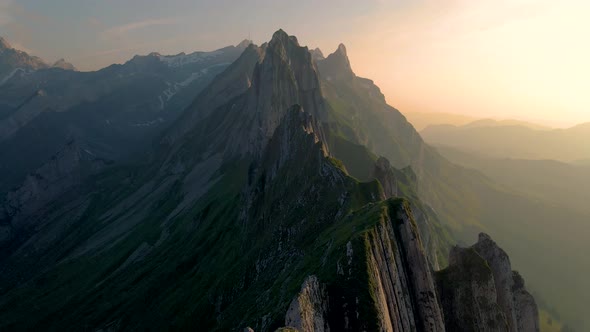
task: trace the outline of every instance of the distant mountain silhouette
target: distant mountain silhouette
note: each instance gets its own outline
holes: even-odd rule
[[[550,159],[568,162],[574,162],[580,160],[586,160],[590,158],[590,123],[580,125],[567,129],[558,129],[536,128],[517,122],[511,122],[505,123],[486,120],[487,121],[479,121],[461,126],[447,125],[440,125],[430,126],[421,131],[422,137],[428,142],[436,146],[446,146],[456,148],[488,157],[528,159]]]

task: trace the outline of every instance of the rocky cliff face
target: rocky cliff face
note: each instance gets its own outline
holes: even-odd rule
[[[311,275],[303,282],[300,293],[292,301],[285,318],[285,322],[286,326],[301,331],[306,331],[329,332],[330,328],[327,320],[329,307],[328,296],[325,286],[320,284],[316,276]]]
[[[436,273],[436,282],[428,264],[415,223],[403,208],[397,211],[397,218],[391,219],[386,212],[382,220],[364,236],[366,253],[355,253],[353,242],[349,242],[346,247],[346,262],[338,267],[338,275],[363,279],[362,275],[355,275],[354,261],[358,259],[367,266],[366,274],[371,287],[368,291],[372,294],[370,304],[375,315],[375,324],[372,329],[383,331],[522,331],[539,331],[538,314],[534,299],[524,288],[524,282],[517,272],[508,271],[486,260],[480,253],[486,253],[486,257],[498,257],[502,252],[487,235],[482,234],[478,243],[469,248],[454,247],[450,253],[449,267]],[[291,330],[300,332],[357,330],[368,327],[358,321],[361,312],[358,304],[363,292],[356,292],[354,302],[348,302],[346,296],[338,296],[338,287],[329,282],[322,283],[316,276],[310,276],[304,282],[299,294],[292,302],[286,316],[285,323]],[[511,293],[501,296],[497,288],[497,280],[512,280]],[[514,313],[514,327],[509,326],[507,312]],[[512,299],[512,307],[508,307],[500,300],[508,297]],[[333,312],[334,308],[346,308],[342,311]]]
[[[429,256],[438,245],[447,241],[434,213],[427,209],[413,191],[412,172],[394,169],[386,158],[378,159],[366,148],[356,145],[347,160],[370,175],[364,182],[352,177],[332,150],[355,145],[341,137],[337,144],[327,138],[337,137],[324,120],[338,117],[326,103],[315,63],[308,49],[299,45],[296,38],[278,30],[269,43],[259,48],[251,44],[243,55],[201,94],[182,119],[164,138],[147,164],[103,174],[100,180],[89,182],[87,190],[78,192],[75,213],[63,211],[70,199],[52,201],[60,213],[40,214],[44,233],[52,236],[31,238],[0,264],[0,287],[0,329],[58,330],[66,325],[73,330],[114,330],[171,329],[236,330],[247,326],[256,331],[427,331],[446,331],[447,313],[439,303],[455,303],[440,296]],[[73,162],[48,168],[76,174]],[[341,65],[346,53],[342,47],[332,60]],[[28,271],[27,266],[38,266],[39,271]],[[485,289],[496,285],[487,281]],[[66,176],[65,183],[76,183]]]
[[[524,288],[524,282],[518,273],[512,271],[510,260],[505,251],[498,247],[496,243],[486,234],[481,233],[479,237],[479,241],[472,247],[476,252],[487,261],[493,273],[495,282],[498,300],[498,304],[503,310],[507,320],[510,331],[539,331],[537,308],[532,297]]]
[[[48,68],[49,66],[39,58],[34,56],[31,56],[25,52],[14,49],[6,40],[0,37],[0,86],[9,78],[19,72],[25,72],[27,71]]]
[[[302,332],[321,331],[353,331],[364,330],[387,331],[445,331],[443,313],[439,305],[436,287],[415,222],[412,218],[407,203],[393,200],[379,207],[357,212],[363,217],[373,216],[377,220],[367,231],[357,235],[344,246],[335,273],[331,277],[324,275],[325,281],[314,276],[308,277],[303,284],[301,292],[293,301],[286,315],[285,324],[290,327]]]
[[[539,331],[539,320],[537,307],[534,300],[524,287],[524,281],[517,272],[512,271],[508,255],[487,235],[482,233],[479,237],[479,241],[470,248],[462,248],[456,247],[451,251],[448,268],[437,273],[440,292],[447,326],[457,331]]]
[[[449,262],[450,266],[446,269],[437,273],[441,302],[445,312],[445,323],[449,331],[507,331],[507,323],[504,315],[497,303],[497,294],[492,272],[485,260],[472,249],[466,249],[455,247],[451,252]]]
[[[239,57],[247,46],[242,43],[210,52],[199,52],[166,56],[154,53],[143,56],[137,56],[122,65],[113,65],[95,72],[79,72],[54,68],[21,68],[14,71],[12,75],[0,76],[0,189],[2,195],[22,183],[27,175],[40,167],[63,147],[72,136],[79,142],[91,146],[93,153],[102,158],[122,162],[136,161],[142,153],[149,149],[154,138],[164,132],[211,82],[214,78]],[[227,83],[226,88],[241,84],[245,81],[233,76]],[[68,64],[60,61],[56,66],[72,69]],[[13,51],[0,51],[0,64],[3,57]],[[224,104],[233,96],[222,95]]]
[[[55,62],[52,66],[52,68],[59,68],[64,70],[77,71],[76,67],[72,64],[66,61],[62,58]]]
[[[63,194],[81,184],[83,179],[90,174],[95,174],[103,170],[109,162],[94,156],[92,152],[79,145],[76,141],[72,140],[45,164],[34,172],[28,175],[22,185],[7,194],[0,209],[0,221],[6,225],[10,225],[11,234],[24,231],[33,227],[40,227],[38,216],[43,214],[40,211]],[[10,238],[5,238],[5,245]]]

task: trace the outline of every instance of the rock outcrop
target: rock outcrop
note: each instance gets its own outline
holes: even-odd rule
[[[348,59],[346,47],[342,44],[340,44],[337,50],[322,61],[319,61],[318,64],[319,69],[323,77],[322,78],[329,81],[338,80],[351,80],[355,75],[351,67],[349,59]]]
[[[539,331],[539,320],[537,306],[532,296],[526,291],[522,277],[516,272],[512,270],[508,255],[486,234],[481,233],[479,237],[479,241],[470,248],[455,247],[451,251],[448,268],[437,273],[438,285],[445,314],[446,326],[456,331],[508,331],[512,332]]]
[[[451,251],[449,261],[450,266],[446,269],[437,273],[442,304],[445,312],[445,325],[449,331],[508,331],[507,323],[504,315],[497,303],[497,294],[492,272],[485,260],[472,249],[455,247]]]
[[[64,70],[77,71],[77,68],[72,64],[66,61],[62,58],[63,59],[60,59],[53,64],[52,68],[59,68]]]
[[[509,257],[505,251],[498,247],[489,235],[483,233],[479,235],[479,241],[472,247],[476,252],[487,261],[493,273],[498,299],[498,303],[505,313],[509,328],[509,331],[539,331],[537,307],[534,301],[529,301],[533,298],[524,288],[524,282],[518,273],[513,273]]]
[[[377,301],[380,308],[381,318],[386,331],[445,331],[443,314],[439,307],[435,285],[420,238],[417,227],[406,207],[397,211],[397,216],[390,216],[391,220],[383,220],[368,238],[371,250],[369,259],[370,273],[376,287]]]
[[[10,224],[13,229],[18,230],[34,227],[37,212],[61,195],[81,183],[85,176],[101,171],[110,162],[96,157],[91,151],[83,147],[72,139],[68,144],[45,164],[34,172],[28,175],[23,183],[15,190],[8,193],[0,210],[0,220]]]
[[[311,56],[312,54],[312,59],[317,62],[318,61],[325,59],[325,57],[323,53],[320,48],[316,48],[312,50],[310,50]]]
[[[324,331],[354,331],[365,330],[388,331],[445,331],[443,314],[439,305],[435,282],[415,222],[412,218],[407,202],[396,200],[390,200],[376,208],[368,209],[367,215],[360,211],[362,218],[376,217],[378,221],[366,232],[343,246],[335,277],[336,282],[323,282],[313,275],[304,281],[301,291],[292,302],[286,315],[285,324],[301,332]]]
[[[285,325],[296,329],[301,332],[330,332],[327,320],[328,308],[328,299],[327,292],[324,286],[320,284],[316,276],[311,275],[305,280],[301,288],[299,295],[292,301],[285,318]]]
[[[48,65],[39,58],[35,56],[31,56],[25,52],[15,49],[4,39],[0,36],[0,84],[1,86],[6,76],[11,76],[15,70],[34,70],[48,68]]]
[[[399,196],[398,184],[395,176],[393,173],[392,166],[386,158],[382,157],[376,161],[374,173],[375,178],[381,183],[384,192],[387,197],[395,197]]]

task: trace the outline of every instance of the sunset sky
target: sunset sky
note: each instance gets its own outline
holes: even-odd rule
[[[356,74],[373,79],[382,89],[390,104],[404,111],[442,112],[459,113],[483,117],[514,118],[567,127],[590,119],[590,1],[576,0],[549,1],[541,0],[384,0],[362,1],[340,0],[258,0],[240,1],[218,0],[174,0],[0,0],[0,34],[14,46],[41,57],[50,62],[63,57],[82,70],[95,70],[113,63],[122,63],[136,54],[146,54],[154,51],[166,54],[214,49],[239,42],[249,37],[259,44],[269,39],[279,27],[298,37],[301,43],[313,48],[320,47],[327,56],[342,41],[347,47]]]

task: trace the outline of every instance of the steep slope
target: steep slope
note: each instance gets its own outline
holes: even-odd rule
[[[290,324],[302,331],[321,330],[342,331],[445,331],[444,319],[431,262],[438,255],[433,248],[445,245],[447,240],[435,214],[415,197],[416,175],[409,169],[397,170],[384,158],[377,158],[359,144],[347,158],[362,157],[356,166],[370,178],[363,182],[348,174],[346,164],[336,158],[331,149],[356,145],[335,133],[326,121],[336,116],[324,99],[317,68],[307,48],[300,46],[296,38],[280,30],[261,49],[252,45],[205,90],[189,108],[186,115],[169,130],[144,166],[110,169],[89,178],[75,190],[63,193],[50,202],[36,224],[39,230],[12,247],[0,262],[0,329],[87,330],[235,330],[251,326],[256,331],[271,331]],[[413,199],[391,198],[395,194]]]
[[[240,55],[246,46],[242,43],[211,52],[198,52],[187,55],[163,56],[156,53],[145,56],[137,56],[122,65],[114,65],[96,72],[78,72],[54,68],[34,71],[26,75],[16,75],[2,84],[0,91],[0,159],[0,194],[22,183],[27,174],[38,168],[73,138],[87,145],[92,153],[102,158],[119,161],[127,161],[148,147],[156,137],[162,133],[212,80]],[[32,151],[23,155],[20,151]]]
[[[20,73],[25,73],[40,69],[48,68],[49,66],[39,58],[34,56],[31,56],[25,52],[13,48],[4,38],[0,37],[0,86],[4,85],[4,83],[12,77]]]
[[[447,327],[455,331],[539,331],[539,319],[537,306],[532,296],[526,291],[522,277],[516,271],[512,271],[510,261],[507,254],[486,234],[481,233],[477,243],[469,248],[456,247],[451,250],[449,262],[449,267],[436,273],[446,320]]]
[[[318,62],[324,95],[332,111],[326,125],[337,136],[366,147],[375,154],[384,156],[398,169],[410,167],[416,177],[414,188],[427,210],[435,211],[437,217],[459,243],[465,244],[480,232],[484,231],[497,238],[500,244],[510,252],[514,264],[526,278],[532,290],[550,303],[555,304],[561,314],[579,327],[584,327],[584,315],[580,309],[588,298],[586,293],[581,297],[574,295],[587,288],[582,276],[588,274],[588,266],[563,259],[563,257],[579,257],[579,248],[586,243],[583,236],[569,232],[570,226],[580,230],[587,218],[577,211],[564,209],[554,204],[548,204],[502,186],[477,171],[453,164],[438,154],[435,149],[427,145],[402,114],[387,104],[379,89],[369,80],[357,77],[347,65],[335,66],[336,63],[347,64],[344,60],[328,60],[346,57],[340,47],[334,55]],[[353,170],[351,158],[336,155],[349,168]],[[564,270],[577,272],[566,275],[556,273]],[[557,249],[549,243],[566,243]],[[546,268],[547,264],[557,268],[549,273]],[[556,278],[560,278],[566,282],[555,285]],[[329,67],[322,61],[333,61]],[[331,151],[345,150],[331,147]],[[564,220],[558,224],[554,220]]]
[[[261,330],[271,330],[283,324],[283,317],[305,278],[314,274],[333,291],[344,296],[342,302],[334,301],[328,324],[352,329],[398,324],[427,325],[438,331],[442,326],[442,314],[432,307],[435,290],[427,259],[407,207],[402,201],[392,201],[368,207],[357,215],[350,212],[386,197],[378,182],[360,183],[348,176],[337,161],[329,157],[321,127],[301,105],[321,115],[322,103],[317,76],[307,49],[300,47],[294,38],[279,30],[264,50],[264,55],[255,67],[251,86],[244,92],[209,114],[185,137],[162,143],[177,145],[158,167],[151,167],[128,179],[126,188],[96,192],[80,199],[78,204],[70,208],[73,218],[65,228],[60,216],[46,215],[43,230],[24,243],[3,264],[3,285],[19,285],[16,289],[4,288],[1,302],[4,328],[35,328],[56,329],[66,323],[75,330],[87,325],[98,328],[187,327],[198,322],[200,328],[224,330],[249,325]],[[413,304],[402,318],[394,318],[387,307],[394,294],[382,289],[383,296],[376,299],[365,280],[369,278],[386,278],[382,287],[393,287],[389,278],[400,278],[398,274],[381,274],[391,258],[380,254],[386,247],[392,256],[391,243],[369,255],[369,249],[388,239],[397,239],[396,261],[405,279],[424,274],[421,279],[403,281],[416,284],[400,291],[410,291],[402,301]],[[401,249],[406,250],[413,259],[402,262]],[[59,322],[51,319],[56,311],[66,313]],[[114,181],[122,172],[96,181]],[[30,264],[37,264],[39,273],[25,269]],[[56,239],[53,243],[44,237],[49,233]],[[374,272],[366,272],[369,260]],[[341,311],[345,303],[349,304],[347,313]],[[358,290],[347,295],[351,285]],[[34,287],[41,280],[45,280],[40,288]]]
[[[42,210],[58,197],[82,184],[86,177],[100,172],[113,162],[101,159],[91,153],[88,149],[81,146],[75,141],[69,141],[64,148],[55,155],[45,164],[34,172],[29,174],[21,186],[7,194],[6,198],[0,201],[0,222],[5,228],[4,233],[7,234],[0,239],[0,247],[5,249],[18,243],[20,238],[40,228],[43,223],[39,217],[44,216],[46,212]]]

